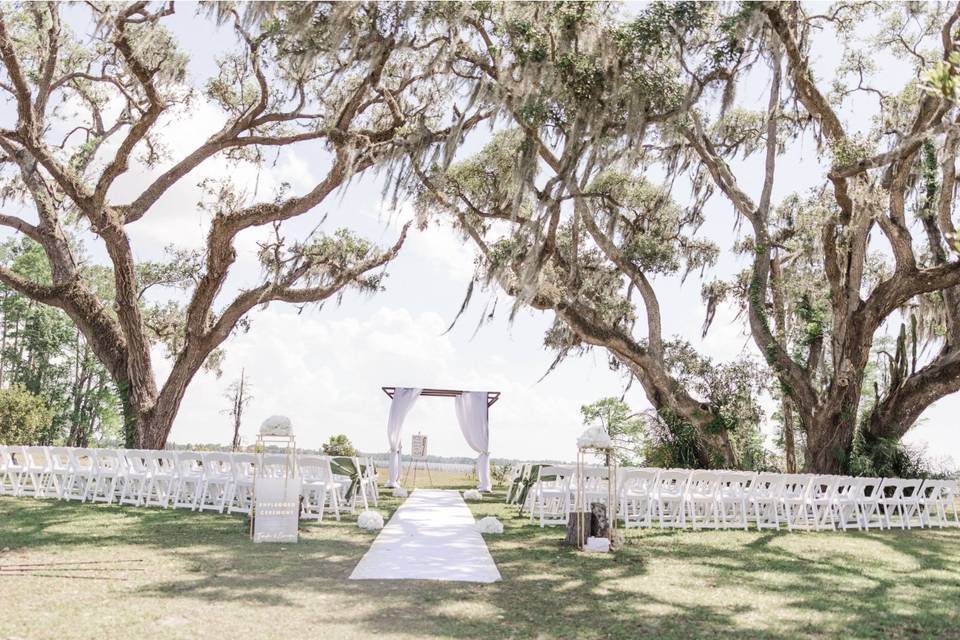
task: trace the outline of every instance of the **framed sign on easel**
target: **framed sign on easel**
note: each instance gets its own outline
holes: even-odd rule
[[[411,461],[407,468],[407,472],[403,484],[406,485],[412,469],[413,473],[413,488],[416,488],[417,474],[418,467],[422,466],[426,472],[431,486],[433,486],[432,476],[427,461],[427,436],[417,433],[412,436],[411,457]]]

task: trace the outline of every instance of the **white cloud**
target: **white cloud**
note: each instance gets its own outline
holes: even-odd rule
[[[450,224],[432,220],[424,231],[412,228],[404,247],[404,252],[413,254],[431,264],[435,269],[436,275],[443,275],[459,283],[466,283],[474,275],[474,250],[471,244],[465,241],[458,235]],[[380,223],[386,222],[391,230],[398,232],[407,221],[414,219],[414,211],[411,203],[407,201],[400,204],[397,210],[391,210],[384,201],[379,211],[373,212],[372,216]]]
[[[290,416],[300,445],[315,448],[333,434],[345,433],[364,451],[386,451],[385,425],[389,403],[380,386],[456,386],[470,389],[502,391],[501,400],[491,408],[491,449],[494,456],[573,458],[575,437],[580,433],[579,405],[593,400],[611,386],[611,373],[562,372],[535,386],[535,376],[506,363],[521,357],[549,361],[536,344],[525,349],[500,339],[501,348],[473,358],[469,344],[458,344],[448,336],[441,336],[446,324],[436,313],[381,307],[365,318],[330,319],[323,312],[298,315],[275,306],[254,316],[251,332],[231,338],[225,363],[232,376],[219,379],[208,373],[200,373],[189,388],[170,438],[177,442],[228,442],[232,434],[229,418],[220,412],[228,404],[221,396],[234,375],[245,367],[254,393],[241,434],[250,442],[262,420],[273,413]],[[405,439],[418,430],[429,434],[433,453],[472,455],[460,434],[450,399],[422,398],[408,417]],[[569,374],[579,382],[579,389],[569,388]],[[578,363],[592,369],[587,359]]]

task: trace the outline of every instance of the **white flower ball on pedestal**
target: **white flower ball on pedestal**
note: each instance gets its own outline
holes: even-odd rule
[[[402,498],[406,498],[408,495],[408,491],[403,486],[394,488],[392,493],[393,497]]]
[[[287,416],[275,415],[267,418],[261,425],[260,430],[260,435],[281,436],[290,436],[293,434],[291,421]]]
[[[587,448],[595,448],[606,449],[612,447],[612,441],[606,430],[600,426],[595,426],[587,429],[577,440],[577,446],[582,449]]]
[[[479,490],[474,489],[470,489],[463,492],[463,496],[464,500],[471,501],[482,501],[482,496]]]
[[[504,529],[503,525],[497,518],[490,516],[483,518],[476,523],[476,528],[480,533],[487,534],[502,534]]]
[[[360,529],[371,531],[379,530],[383,528],[384,524],[383,516],[377,512],[368,510],[360,513],[357,520],[357,524]]]

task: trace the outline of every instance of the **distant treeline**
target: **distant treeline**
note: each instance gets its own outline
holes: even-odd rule
[[[167,442],[167,450],[213,451],[220,452],[228,452],[232,450],[228,445],[204,443],[179,443]],[[476,461],[476,457],[460,456],[446,456],[428,455],[425,460],[430,463],[473,465]],[[368,452],[359,452],[358,455],[362,457],[370,457],[383,466],[387,466],[389,459],[389,452],[374,453]],[[491,458],[491,465],[499,465],[519,463],[526,460],[506,458]],[[318,448],[314,449],[298,447],[298,453],[312,455],[322,455],[322,450]],[[572,464],[568,461],[548,460],[536,460],[540,462],[550,464]],[[269,452],[279,453],[284,451],[281,447],[268,446],[264,449]],[[253,452],[255,447],[251,444],[241,447],[240,451],[247,452]],[[402,463],[408,463],[412,461],[412,457],[408,455],[402,455]]]

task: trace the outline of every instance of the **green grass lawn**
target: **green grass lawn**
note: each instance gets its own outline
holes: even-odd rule
[[[354,518],[306,525],[298,545],[252,545],[243,519],[235,516],[1,497],[0,505],[0,565],[48,563],[42,570],[27,574],[0,574],[0,638],[195,638],[210,634],[226,638],[603,638],[960,638],[960,530],[929,530],[840,533],[629,531],[625,549],[611,556],[584,555],[560,546],[562,528],[541,529],[501,503],[502,493],[472,506],[477,516],[496,515],[507,526],[504,535],[486,537],[504,581],[490,585],[396,581],[347,581],[348,576],[375,536],[356,529]],[[74,571],[53,562],[98,561],[97,570]],[[400,501],[389,498],[381,502],[381,512],[389,515]]]

